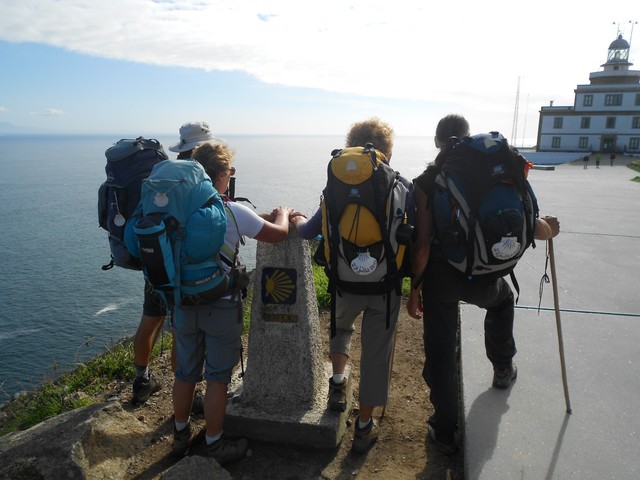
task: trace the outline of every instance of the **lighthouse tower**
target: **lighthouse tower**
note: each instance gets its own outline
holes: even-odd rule
[[[591,85],[606,85],[623,84],[627,83],[632,84],[638,84],[640,80],[640,71],[632,71],[629,67],[633,65],[629,60],[630,45],[627,41],[623,39],[622,35],[618,35],[618,38],[610,44],[606,63],[602,64],[603,71],[590,73],[590,81]]]
[[[589,73],[589,84],[578,85],[575,90],[574,106],[555,106],[541,107],[539,121],[537,151],[580,152],[587,154],[593,152],[640,153],[640,70],[631,70],[630,53],[630,44],[620,35],[609,45],[606,63],[601,65],[602,70]]]

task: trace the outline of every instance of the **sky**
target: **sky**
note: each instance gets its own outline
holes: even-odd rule
[[[600,71],[610,43],[621,33],[631,44],[630,61],[640,70],[640,11],[636,0],[612,1],[595,6],[574,0],[428,2],[423,0],[314,0],[0,0],[0,125],[56,133],[176,133],[183,122],[206,120],[217,136],[233,134],[304,134],[345,135],[353,122],[376,116],[389,123],[398,135],[432,136],[439,118],[449,113],[464,114],[474,133],[498,130],[518,145],[532,144],[536,137],[540,106],[573,104],[575,86],[589,83],[589,72]]]

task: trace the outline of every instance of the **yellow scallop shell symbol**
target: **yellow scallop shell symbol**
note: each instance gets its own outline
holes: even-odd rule
[[[267,295],[269,295],[275,302],[280,303],[284,302],[291,294],[294,291],[295,287],[289,275],[285,272],[281,270],[277,270],[270,276],[266,277],[265,287]]]

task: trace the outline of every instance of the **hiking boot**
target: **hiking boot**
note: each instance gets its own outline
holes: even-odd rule
[[[355,423],[355,433],[352,447],[352,451],[359,454],[364,453],[377,441],[379,434],[379,426],[377,420],[372,418],[368,425],[360,430],[359,425],[359,418]]]
[[[206,444],[203,455],[214,459],[221,465],[223,465],[238,461],[245,457],[248,449],[248,442],[247,438],[231,439],[223,437],[209,445]]]
[[[453,455],[459,451],[458,446],[454,443],[453,435],[447,440],[438,437],[437,433],[433,427],[429,423],[428,428],[428,437],[434,444],[437,448],[440,453],[446,456],[450,456]]]
[[[132,389],[133,391],[133,396],[132,400],[134,404],[144,404],[152,394],[160,390],[162,385],[151,376],[149,378],[145,380],[143,377],[138,377],[134,380]]]
[[[505,389],[509,387],[513,380],[515,380],[517,376],[517,369],[516,364],[512,362],[504,368],[494,367],[494,373],[493,380],[492,384],[494,388]]]
[[[182,457],[186,455],[190,449],[192,432],[191,425],[190,421],[185,428],[179,431],[178,431],[174,425],[173,437],[172,454],[177,457]]]
[[[347,400],[346,391],[347,381],[346,377],[341,383],[335,383],[331,377],[329,383],[329,407],[331,411],[342,412],[346,411],[347,405]]]

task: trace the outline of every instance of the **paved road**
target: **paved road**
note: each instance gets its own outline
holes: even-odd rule
[[[561,234],[554,241],[554,246],[569,392],[573,414],[566,415],[551,283],[544,286],[542,307],[550,310],[539,313],[526,307],[537,306],[540,280],[544,272],[546,251],[544,242],[528,252],[515,270],[521,289],[515,328],[519,377],[510,390],[500,391],[490,388],[492,371],[484,352],[482,319],[485,312],[472,306],[462,307],[462,345],[466,480],[533,479],[640,479],[640,295],[638,291],[640,263],[640,183],[629,181],[637,174],[621,164],[610,168],[608,161],[597,169],[592,163],[586,171],[580,162],[558,166],[554,171],[532,170],[529,178],[537,194],[542,212],[556,214],[561,220]]]

